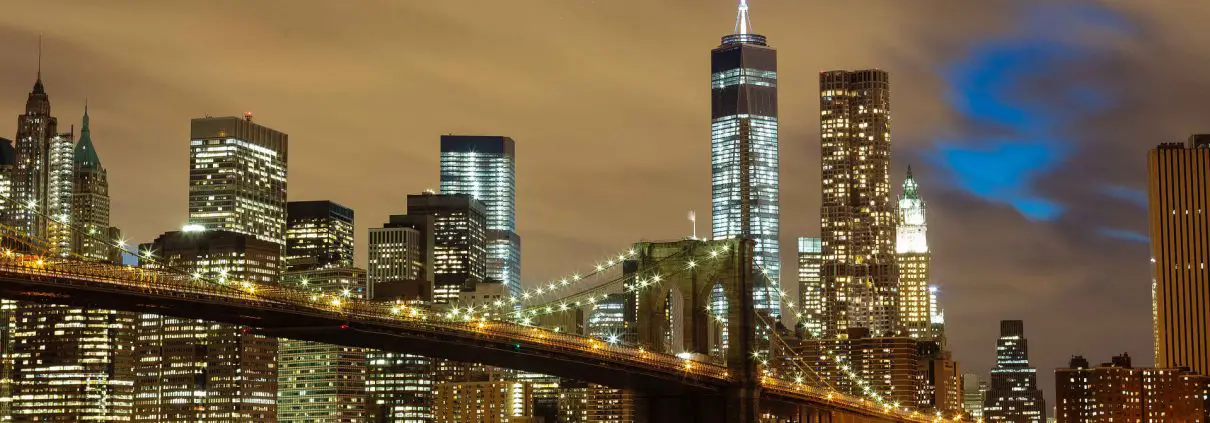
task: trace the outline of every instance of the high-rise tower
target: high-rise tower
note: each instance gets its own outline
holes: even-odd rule
[[[780,315],[779,286],[780,269],[779,246],[779,171],[776,51],[767,44],[765,36],[752,33],[746,0],[741,0],[734,33],[722,37],[721,45],[711,51],[712,113],[711,117],[712,233],[715,238],[746,237],[756,240],[756,263],[766,271],[773,283],[757,285],[754,293],[755,307],[776,316]]]
[[[13,223],[16,228],[38,238],[47,236],[47,221],[40,212],[48,211],[48,204],[51,172],[49,161],[52,141],[57,134],[57,119],[51,115],[51,105],[43,83],[39,64],[37,80],[27,98],[25,113],[18,117],[17,132],[15,142],[16,164],[13,181],[13,199],[23,206],[14,212]]]
[[[483,203],[487,211],[487,277],[503,282],[508,293],[515,295],[520,293],[521,241],[516,232],[515,215],[516,206],[515,159],[515,143],[510,137],[496,136],[466,136],[448,135],[441,137],[440,178],[440,191],[447,194],[468,194]]]
[[[284,246],[285,242],[287,155],[287,134],[253,123],[251,113],[242,117],[207,117],[193,119],[191,123],[189,201],[189,222],[208,230],[224,230],[251,235]]]
[[[1153,263],[1153,306],[1156,367],[1167,368],[1187,367],[1203,375],[1210,374],[1210,133],[1191,136],[1187,144],[1173,143],[1162,144],[1148,153],[1148,182],[1150,235]]]
[[[909,165],[898,202],[898,223],[896,227],[896,255],[899,277],[898,290],[899,322],[906,336],[919,340],[931,340],[934,335],[931,324],[934,313],[929,284],[929,269],[931,256],[927,242],[927,228],[925,216],[925,203],[919,196],[917,183],[913,176]]]
[[[890,86],[888,74],[880,70],[854,71],[829,71],[820,74],[822,185],[821,225],[824,262],[822,268],[825,290],[825,337],[844,336],[848,327],[866,327],[880,337],[897,330],[895,232],[895,213],[890,198],[889,170],[891,150]]]
[[[96,260],[107,261],[113,257],[113,242],[118,241],[108,239],[110,228],[110,198],[108,194],[107,173],[92,142],[89,117],[86,104],[79,140],[75,147],[73,157],[72,209],[70,222],[76,230],[70,232],[71,251]]]
[[[1034,423],[1042,423],[1046,419],[1044,398],[1036,383],[1036,369],[1029,365],[1028,344],[1023,334],[1023,322],[1019,320],[1001,320],[1001,335],[997,343],[997,358],[995,367],[991,370],[990,387],[985,396],[983,410],[984,419],[989,422]]]
[[[822,335],[825,326],[824,317],[824,295],[825,291],[821,277],[822,251],[821,239],[817,237],[799,237],[798,242],[798,271],[800,300],[803,316],[799,318],[799,323],[811,337],[816,338]]]

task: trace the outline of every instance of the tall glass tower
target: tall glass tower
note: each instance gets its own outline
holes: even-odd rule
[[[756,263],[766,271],[772,283],[757,285],[754,295],[755,307],[776,316],[780,316],[779,287],[780,266],[779,251],[779,187],[776,51],[767,45],[765,36],[750,32],[751,27],[746,0],[740,0],[735,33],[723,37],[720,46],[711,51],[712,120],[711,125],[712,214],[712,233],[715,238],[747,237],[756,240]]]
[[[468,194],[486,205],[488,234],[487,253],[487,277],[502,281],[511,295],[520,294],[521,241],[516,232],[515,213],[515,148],[513,139],[502,136],[467,136],[447,135],[441,137],[440,178],[440,191],[446,194]]]

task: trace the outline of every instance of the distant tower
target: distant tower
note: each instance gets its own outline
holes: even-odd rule
[[[890,86],[888,73],[880,70],[828,71],[820,74],[820,83],[822,183],[821,231],[824,262],[822,268],[824,284],[828,289],[825,300],[826,326],[825,337],[843,336],[849,327],[866,327],[879,337],[897,331],[897,279],[895,248],[895,210],[890,198],[889,170],[891,150]]]
[[[109,261],[111,257],[112,243],[116,241],[108,239],[110,226],[110,198],[108,192],[107,173],[92,142],[89,117],[86,104],[80,136],[75,147],[73,157],[73,182],[71,223],[77,230],[70,234],[72,251],[83,256],[102,261]]]
[[[986,393],[983,409],[984,420],[988,422],[1023,423],[1043,423],[1046,419],[1045,404],[1042,392],[1036,385],[1036,369],[1029,365],[1028,344],[1023,334],[1023,322],[1019,320],[1001,320],[1001,335],[997,343],[997,358],[995,367],[991,371],[990,388]]]
[[[803,316],[799,317],[799,322],[813,339],[821,336],[825,327],[824,298],[825,291],[821,274],[821,268],[823,260],[821,239],[817,237],[799,237],[798,242],[798,270],[800,301]]]
[[[520,295],[521,240],[516,231],[515,215],[516,209],[515,145],[511,138],[502,136],[469,136],[447,135],[441,137],[440,178],[440,191],[444,194],[469,194],[486,206],[488,235],[487,252],[487,277],[503,282],[509,295]]]
[[[17,132],[15,141],[16,167],[14,171],[13,198],[23,206],[14,213],[13,222],[16,228],[38,238],[45,238],[47,234],[47,222],[42,213],[48,213],[49,195],[52,171],[50,161],[52,141],[57,135],[57,119],[51,115],[50,101],[43,84],[39,62],[39,69],[37,79],[27,99],[25,113],[18,117]]]
[[[740,0],[735,33],[722,37],[721,45],[711,51],[712,113],[711,117],[712,233],[715,238],[748,237],[756,240],[756,263],[765,269],[773,284],[757,284],[754,294],[755,307],[774,316],[780,316],[779,199],[779,172],[776,50],[767,45],[765,36],[752,33],[746,0]]]
[[[1153,306],[1156,367],[1167,368],[1185,367],[1204,375],[1210,374],[1210,134],[1192,135],[1187,144],[1174,143],[1162,144],[1148,153],[1148,183],[1150,236],[1153,267]]]
[[[917,183],[913,176],[909,165],[898,205],[898,216],[896,230],[896,254],[899,277],[898,290],[899,320],[906,336],[919,340],[932,340],[933,334],[931,323],[934,314],[929,287],[929,269],[931,256],[927,242],[927,229],[925,213],[925,203],[919,196]]]

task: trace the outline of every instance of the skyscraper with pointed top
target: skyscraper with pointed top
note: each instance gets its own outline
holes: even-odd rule
[[[41,77],[40,60],[41,51],[39,46],[39,65],[36,80],[27,98],[25,112],[18,117],[17,132],[14,146],[16,162],[13,178],[13,190],[12,201],[17,207],[12,216],[12,223],[14,227],[36,237],[45,237],[47,233],[47,222],[42,213],[48,210],[51,171],[49,162],[52,141],[57,135],[57,119],[51,115],[51,105]]]
[[[747,237],[756,240],[756,263],[764,269],[769,277],[766,282],[757,285],[754,295],[756,308],[777,317],[780,313],[779,288],[780,265],[779,250],[779,178],[776,50],[769,47],[765,36],[753,33],[746,0],[740,0],[734,33],[722,37],[721,45],[711,51],[711,66],[712,112],[711,117],[712,233],[715,238]]]
[[[88,109],[86,105],[79,139],[75,146],[73,154],[72,210],[70,221],[78,230],[71,232],[71,250],[80,255],[102,261],[111,260],[114,255],[112,242],[117,240],[109,240],[110,226],[110,200],[108,192],[107,173],[92,142]]]
[[[909,166],[899,199],[896,230],[896,258],[899,278],[898,287],[899,322],[906,336],[919,340],[932,340],[934,336],[931,323],[935,311],[932,306],[929,284],[931,255],[927,241],[927,228],[925,216],[925,203],[920,197],[917,183]]]
[[[126,312],[19,302],[13,309],[12,349],[8,350],[13,364],[11,413],[17,421],[69,420],[74,421],[116,421],[129,420],[133,411],[134,314]],[[64,253],[74,253],[98,260],[111,260],[111,246],[105,242],[110,234],[108,193],[104,170],[92,146],[88,114],[85,110],[80,145],[71,146],[69,137],[59,136],[51,141],[48,159],[50,169],[48,203],[65,211],[48,219],[48,235]]]

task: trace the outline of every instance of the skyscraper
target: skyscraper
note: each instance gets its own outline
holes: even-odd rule
[[[712,92],[711,145],[712,233],[715,238],[748,237],[756,241],[756,263],[766,271],[774,283],[757,285],[754,293],[755,307],[774,316],[780,316],[779,285],[780,270],[779,245],[779,186],[777,76],[776,50],[768,46],[765,36],[752,33],[746,0],[741,0],[734,33],[722,37],[721,45],[711,51],[711,88]]]
[[[1162,144],[1148,153],[1148,182],[1150,235],[1153,267],[1153,306],[1156,367],[1169,368],[1187,367],[1203,375],[1210,374],[1210,134],[1192,135],[1187,144],[1173,143]]]
[[[410,280],[425,283],[423,291],[431,296],[432,286],[434,277],[431,259],[433,255],[435,218],[431,215],[392,215],[382,228],[370,228],[369,233],[369,281],[372,288],[385,282]]]
[[[331,267],[353,267],[354,239],[354,211],[332,201],[292,201],[287,203],[286,226],[286,248],[285,252],[287,271],[300,271]]]
[[[828,71],[820,74],[822,185],[821,225],[824,262],[822,268],[825,288],[825,337],[842,336],[848,327],[866,327],[880,336],[897,331],[895,235],[895,214],[890,198],[889,170],[891,150],[890,86],[888,73],[880,70]]]
[[[17,160],[12,141],[6,138],[0,137],[0,223],[12,225],[15,217],[14,213],[19,211],[20,207],[13,198],[14,194],[14,179]]]
[[[53,305],[9,302],[2,307],[11,318],[4,359],[5,371],[11,382],[11,412],[19,421],[56,419],[79,420],[129,420],[132,410],[133,376],[133,314],[107,310],[90,310]],[[77,156],[72,133],[55,133],[57,120],[50,116],[50,104],[39,76],[27,101],[26,113],[19,118],[16,152],[13,172],[13,194],[25,207],[12,203],[9,217],[17,228],[46,239],[59,254],[79,253],[94,259],[107,260],[109,246],[104,244],[109,232],[108,221],[109,205],[104,173],[90,140],[87,110],[84,115],[83,140],[89,149],[88,154]],[[85,232],[71,230],[73,224],[94,234],[98,240],[85,246],[73,243]],[[73,188],[77,179],[81,181],[78,191]]]
[[[800,299],[801,308],[803,315],[798,317],[800,323],[811,337],[816,338],[822,335],[825,326],[824,301],[825,290],[821,276],[821,267],[823,262],[821,239],[817,237],[799,237],[798,242],[798,272]]]
[[[107,173],[92,142],[88,111],[86,104],[80,136],[74,150],[73,160],[72,209],[70,222],[76,230],[70,232],[71,250],[79,255],[101,261],[112,261],[115,238],[110,240],[110,201],[108,187]]]
[[[460,290],[473,288],[474,284],[483,280],[486,275],[486,210],[482,203],[467,194],[425,194],[407,196],[407,216],[433,216],[433,252],[427,264],[433,268],[433,301],[437,303],[456,301]]]
[[[514,141],[510,137],[496,136],[467,136],[447,135],[441,137],[440,180],[440,192],[448,194],[468,194],[485,204],[487,218],[487,277],[504,283],[510,295],[520,294],[521,241],[516,232],[515,215],[516,206],[515,159]]]
[[[189,189],[189,223],[209,230],[225,230],[246,234],[284,246],[288,139],[287,134],[253,123],[251,113],[241,117],[207,117],[192,119],[191,126]]]
[[[1019,320],[1001,320],[1001,335],[997,343],[997,362],[990,375],[990,388],[986,393],[983,409],[984,419],[989,422],[1031,423],[1042,423],[1046,419],[1044,398],[1036,383],[1036,369],[1029,365],[1027,341],[1023,334],[1023,322]]]
[[[898,287],[898,313],[900,325],[904,329],[905,335],[918,340],[933,340],[932,318],[934,314],[932,297],[930,293],[929,280],[930,253],[927,242],[927,226],[925,216],[925,202],[920,198],[917,185],[909,165],[898,202],[898,223],[896,227],[896,255],[899,278]]]
[[[348,422],[365,421],[368,416],[366,388],[366,353],[364,349],[300,340],[280,339],[278,349],[278,397],[277,420],[282,423]],[[288,271],[282,275],[282,283],[292,288],[353,298],[368,298],[366,271],[353,267],[354,211],[331,201],[303,201],[287,203],[286,250]]]
[[[43,214],[49,214],[51,175],[50,155],[52,150],[52,141],[57,135],[57,119],[51,115],[51,105],[42,80],[39,63],[37,80],[27,98],[25,113],[18,117],[17,132],[15,141],[16,165],[14,172],[13,185],[14,199],[23,206],[14,213],[13,222],[16,228],[38,238],[47,237],[47,222]]]
[[[142,314],[138,316],[135,412],[135,422],[273,422],[277,416],[277,340],[247,331],[240,326],[150,314]],[[242,281],[264,284],[277,284],[280,272],[281,245],[245,234],[222,230],[165,232],[152,243],[140,245],[140,265],[144,267],[182,269],[216,283],[236,283]]]

